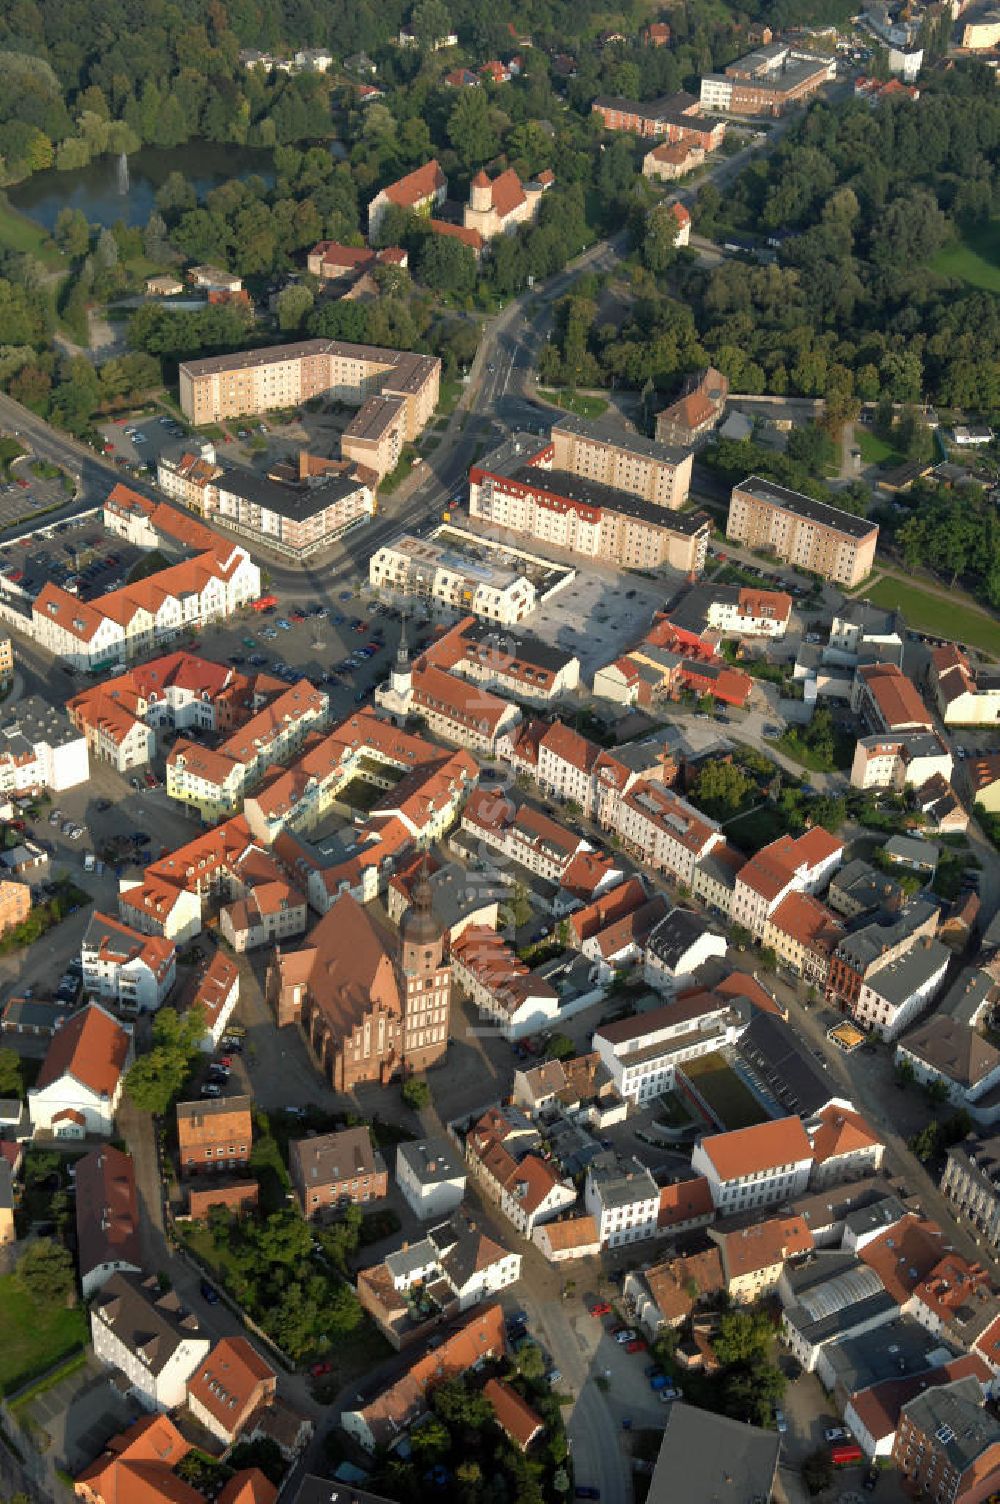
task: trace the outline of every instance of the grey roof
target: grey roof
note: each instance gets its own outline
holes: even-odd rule
[[[459,1153],[444,1136],[399,1143],[397,1147],[397,1176],[399,1161],[405,1162],[414,1177],[424,1186],[433,1186],[443,1181],[466,1175]]]
[[[898,896],[902,898],[902,890],[895,880],[861,859],[855,859],[847,864],[831,878],[830,887],[843,893],[866,911],[876,909]]]
[[[665,463],[676,464],[686,458],[690,451],[682,447],[663,444],[627,430],[612,422],[587,420],[570,414],[563,414],[552,426],[552,433],[559,431],[594,442],[611,445],[642,457]]]
[[[815,1064],[783,1020],[771,1014],[754,1010],[748,1026],[740,1038],[736,1048],[747,1065],[761,1080],[765,1088],[786,1111],[804,1118],[814,1116],[835,1094],[833,1086],[820,1067]]]
[[[903,1036],[899,1043],[899,1048],[915,1056],[936,1072],[966,1090],[972,1089],[1000,1065],[1000,1052],[990,1042],[967,1025],[948,1015],[936,1013]]]
[[[375,1494],[354,1485],[312,1475],[304,1476],[294,1494],[289,1496],[286,1504],[392,1504],[384,1496]]]
[[[289,1145],[290,1170],[297,1184],[304,1189],[334,1184],[359,1176],[381,1173],[384,1168],[380,1155],[373,1145],[369,1129],[365,1126],[344,1129],[312,1138],[292,1141]]]
[[[843,1338],[826,1346],[825,1359],[833,1371],[835,1387],[846,1395],[888,1380],[921,1373],[954,1355],[953,1350],[940,1338],[936,1338],[910,1316],[902,1316],[865,1333]]]
[[[609,1164],[592,1164],[587,1174],[605,1207],[621,1207],[631,1205],[638,1201],[658,1198],[658,1188],[649,1169],[637,1164],[631,1167],[616,1162]]]
[[[873,1176],[841,1186],[834,1186],[796,1198],[787,1204],[786,1211],[800,1215],[814,1233],[847,1221],[852,1216],[885,1200],[890,1190],[887,1180],[880,1176]]]
[[[793,1296],[795,1304],[801,1304],[808,1292],[822,1288],[833,1280],[844,1278],[860,1266],[858,1255],[849,1250],[841,1249],[819,1249],[799,1262],[787,1266],[783,1276],[784,1282]]]
[[[515,635],[513,629],[499,630],[488,622],[478,621],[462,630],[465,640],[490,647],[495,645],[499,652],[501,665],[509,658],[530,666],[552,671],[561,670],[574,661],[576,655],[572,652],[559,648],[531,635],[519,632]]]
[[[984,1409],[981,1384],[974,1376],[968,1376],[943,1385],[927,1389],[903,1405],[901,1414],[931,1440],[935,1450],[942,1452],[960,1475],[987,1449],[1000,1444],[1000,1421]]]
[[[58,747],[81,739],[81,734],[72,724],[62,706],[56,706],[36,695],[31,695],[19,701],[10,716],[0,726],[0,746],[6,751],[19,751],[19,742],[27,747],[42,743]]]
[[[683,512],[666,509],[636,496],[571,472],[528,465],[516,472],[514,478],[527,486],[537,488],[581,504],[635,517],[646,523],[686,536],[694,536],[710,529],[711,521],[707,513],[700,510]]]
[[[776,506],[819,525],[836,529],[860,540],[868,537],[877,530],[876,524],[848,513],[757,476],[751,476],[733,488],[757,499]]]
[[[440,1265],[446,1277],[457,1292],[461,1292],[468,1284],[475,1274],[508,1257],[511,1249],[497,1241],[488,1231],[459,1209],[445,1222],[431,1228],[428,1233],[428,1241],[438,1249]]]
[[[725,1500],[727,1504],[764,1504],[772,1498],[781,1441],[778,1433],[753,1426],[690,1405],[677,1400],[668,1408],[663,1438],[647,1497],[648,1504],[710,1504],[716,1500]]]
[[[449,862],[431,874],[428,880],[431,891],[433,913],[446,931],[450,931],[453,926],[491,901],[503,902],[507,890],[498,880],[474,873],[458,862]]]
[[[916,898],[907,905],[894,920],[887,924],[871,923],[847,936],[838,944],[835,955],[860,973],[888,950],[893,948],[915,931],[937,912],[937,905],[926,899]]]
[[[738,605],[742,587],[735,585],[721,585],[710,582],[701,582],[685,591],[677,603],[670,607],[668,613],[671,624],[681,629],[699,633],[704,629],[710,607],[714,604]]]
[[[66,1006],[53,1001],[15,997],[8,1000],[3,1009],[3,1022],[13,1030],[17,1027],[53,1032],[70,1018],[73,1010]]]
[[[890,962],[867,979],[867,986],[895,1007],[899,1007],[916,992],[930,982],[932,978],[943,966],[947,966],[952,954],[948,947],[936,940],[924,938],[923,943],[919,942],[901,956]]]
[[[92,1310],[96,1318],[102,1321],[131,1353],[140,1354],[148,1371],[154,1375],[160,1373],[183,1341],[203,1336],[197,1316],[183,1308],[174,1290],[161,1295],[156,1276],[146,1278],[117,1272],[111,1276],[95,1299]]]
[[[218,490],[238,497],[291,520],[307,520],[359,490],[359,483],[345,475],[330,475],[295,484],[278,481],[251,471],[233,468],[223,471],[216,483]]]
[[[647,949],[668,968],[675,969],[691,946],[707,933],[713,933],[713,927],[703,915],[692,910],[678,906],[665,916],[650,933],[646,942]]]
[[[936,867],[939,857],[939,848],[927,840],[899,835],[894,835],[884,844],[883,849],[888,856],[905,864],[921,867]]]
[[[845,1230],[858,1237],[868,1233],[879,1233],[898,1223],[907,1213],[907,1209],[896,1195],[890,1195],[869,1205],[858,1208],[849,1213],[845,1219]]]
[[[796,1330],[804,1342],[815,1348],[842,1338],[866,1326],[877,1325],[881,1319],[889,1320],[898,1307],[893,1297],[883,1288],[872,1293],[834,1307],[815,1317],[805,1306],[795,1306],[785,1312],[784,1320]]]
[[[14,1204],[13,1181],[13,1175],[11,1166],[7,1159],[0,1157],[0,1210],[7,1211],[13,1211]]]

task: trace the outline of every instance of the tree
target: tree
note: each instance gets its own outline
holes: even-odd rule
[[[559,1060],[569,1059],[576,1054],[576,1047],[569,1036],[561,1032],[556,1032],[549,1040],[546,1046],[546,1052],[549,1057]],[[566,943],[564,939],[561,943]]]
[[[475,288],[477,273],[475,255],[471,248],[455,238],[442,235],[431,235],[425,240],[420,254],[418,272],[419,280],[436,292],[452,292],[461,297],[471,293]]]
[[[75,1277],[72,1258],[65,1247],[52,1239],[40,1239],[29,1245],[17,1266],[17,1278],[28,1295],[40,1305],[54,1306],[74,1304],[76,1297]]]
[[[442,0],[417,0],[411,14],[410,26],[419,47],[425,51],[435,50],[436,44],[452,33],[452,27],[449,12]]]
[[[300,329],[306,317],[314,306],[314,296],[311,289],[307,285],[299,283],[291,283],[280,291],[276,300],[276,310],[279,327],[283,333]]]
[[[172,1008],[163,1008],[157,1013],[153,1027],[153,1048],[133,1064],[125,1079],[125,1090],[139,1109],[162,1117],[181,1090],[199,1053],[199,1042],[204,1029],[204,1018],[201,1008],[189,1009],[182,1017]]]
[[[540,1380],[544,1376],[546,1364],[544,1355],[541,1348],[534,1342],[525,1342],[516,1355],[517,1367],[522,1376],[530,1381]]]
[[[0,1098],[8,1098],[21,1099],[24,1094],[24,1087],[21,1072],[20,1058],[12,1048],[1,1048],[0,1053]]]
[[[802,1462],[801,1473],[802,1478],[811,1496],[821,1493],[832,1484],[833,1466],[829,1448],[821,1447],[809,1454]]]
[[[90,243],[90,229],[86,219],[81,210],[65,207],[58,212],[54,229],[54,239],[69,257],[76,259],[86,254]]]
[[[659,204],[649,211],[646,218],[641,250],[643,264],[652,272],[662,275],[677,258],[676,240],[678,225],[669,205]]]
[[[940,1148],[941,1126],[937,1120],[933,1120],[925,1124],[909,1141],[908,1146],[920,1161],[924,1163],[931,1159],[938,1153]]]
[[[431,1099],[430,1089],[427,1083],[423,1078],[412,1076],[404,1082],[402,1089],[402,1098],[405,1104],[414,1110],[419,1110],[428,1106]]]
[[[738,764],[719,760],[705,763],[697,779],[694,790],[695,803],[714,819],[724,818],[740,809],[755,786],[753,781]]]
[[[487,93],[481,88],[461,89],[448,119],[447,128],[448,139],[466,166],[479,165],[493,157],[498,150],[499,142]]]
[[[432,1465],[440,1460],[448,1453],[451,1443],[449,1431],[438,1417],[431,1415],[409,1432],[410,1445],[424,1465]]]
[[[725,1366],[748,1362],[766,1352],[773,1333],[764,1310],[738,1311],[725,1312],[720,1318],[718,1335],[715,1342],[715,1350],[720,1363]]]

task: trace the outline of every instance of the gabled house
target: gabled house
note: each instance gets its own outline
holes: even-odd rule
[[[88,1135],[111,1135],[125,1077],[134,1055],[131,1030],[120,1024],[99,1004],[90,1004],[72,1016],[53,1036],[35,1085],[28,1090],[28,1104],[34,1131],[49,1130],[56,1138],[82,1138]]]
[[[276,1394],[277,1374],[246,1338],[238,1336],[220,1340],[190,1377],[187,1384],[187,1404],[192,1415],[219,1441],[229,1447],[247,1430],[258,1408],[269,1406]]]
[[[87,1301],[117,1271],[136,1274],[142,1269],[142,1254],[134,1165],[130,1155],[110,1145],[104,1145],[83,1156],[76,1164],[75,1196],[78,1258],[83,1298]]]
[[[186,1310],[175,1292],[160,1293],[159,1280],[116,1272],[106,1281],[91,1307],[91,1328],[94,1353],[102,1362],[118,1370],[139,1402],[147,1409],[171,1410],[185,1401],[187,1381],[209,1352],[210,1340],[202,1332],[196,1315]]]

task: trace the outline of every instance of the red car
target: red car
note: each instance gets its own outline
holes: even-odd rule
[[[109,443],[105,443],[102,447],[102,451],[105,455],[114,453],[114,445]]]
[[[644,1352],[648,1350],[646,1341],[641,1338],[634,1338],[625,1345],[627,1353],[635,1353]]]
[[[299,609],[295,609],[290,612],[292,620],[302,623],[306,618],[304,612]]]
[[[147,771],[144,776],[146,786],[151,789],[158,787],[158,782],[153,772]]]
[[[232,1057],[229,1055],[222,1055],[219,1059],[219,1064],[228,1068],[231,1068],[232,1064]]]
[[[310,1372],[313,1377],[320,1377],[328,1374],[332,1372],[332,1363],[328,1361],[320,1361],[311,1366]]]
[[[605,1301],[595,1301],[589,1305],[588,1310],[590,1315],[594,1317],[602,1317],[611,1314],[611,1305]]]

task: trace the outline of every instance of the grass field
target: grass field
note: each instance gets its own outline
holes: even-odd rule
[[[592,419],[600,417],[607,411],[609,404],[603,399],[564,389],[555,390],[539,388],[539,395],[545,400],[584,419]]]
[[[13,209],[0,193],[0,249],[33,255],[50,268],[66,268],[66,261],[61,252],[52,244],[48,232],[30,218]]]
[[[1000,294],[1000,219],[991,219],[985,223],[968,226],[959,241],[941,250],[932,262],[934,269],[947,275],[959,278],[971,286]]]
[[[861,454],[862,462],[867,465],[897,465],[903,462],[904,457],[893,449],[891,445],[877,436],[870,430],[855,424],[854,437]]]
[[[712,1053],[686,1062],[682,1069],[695,1088],[723,1122],[728,1131],[754,1125],[766,1120],[768,1114],[719,1053]]]
[[[85,1311],[80,1306],[70,1310],[63,1306],[40,1305],[26,1295],[14,1275],[0,1276],[0,1330],[3,1334],[3,1342],[0,1346],[0,1394],[9,1394],[81,1348],[88,1341],[89,1329]]]
[[[911,629],[960,641],[980,648],[986,652],[1000,658],[1000,621],[967,608],[954,598],[933,595],[916,586],[883,576],[875,585],[865,590],[865,597],[875,605],[901,609]]]

